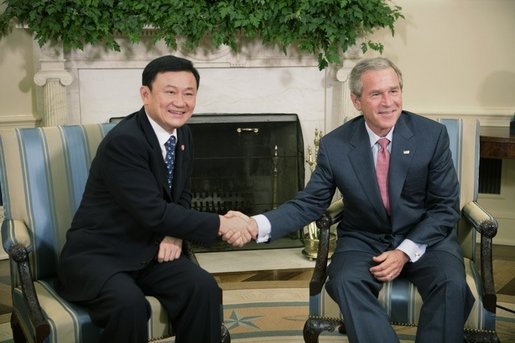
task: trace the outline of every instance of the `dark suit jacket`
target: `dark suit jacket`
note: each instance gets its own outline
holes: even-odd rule
[[[298,229],[321,216],[332,200],[336,187],[341,192],[344,204],[343,218],[338,227],[338,241],[336,251],[369,250],[372,244],[379,252],[396,247],[406,238],[420,244],[427,244],[429,249],[443,249],[461,258],[454,227],[459,217],[459,187],[449,148],[449,139],[445,126],[432,120],[404,111],[395,126],[393,134],[390,162],[389,189],[392,216],[387,215],[382,202],[376,178],[373,157],[363,115],[356,117],[323,137],[320,143],[316,168],[304,190],[297,195],[295,199],[284,204],[277,209],[265,214],[272,224],[272,240]]]
[[[71,301],[89,300],[95,297],[105,280],[115,273],[122,271],[130,272],[142,269],[156,256],[160,240],[167,235],[207,245],[215,241],[218,235],[219,219],[216,214],[203,213],[190,209],[191,194],[190,182],[193,154],[191,131],[187,126],[178,129],[178,136],[172,193],[167,188],[166,167],[157,138],[143,109],[127,117],[111,130],[99,145],[96,156],[92,162],[84,194],[66,237],[66,242],[61,255],[58,273],[59,279],[58,289],[62,296]]]

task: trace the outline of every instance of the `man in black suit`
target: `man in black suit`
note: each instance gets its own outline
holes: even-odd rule
[[[182,254],[182,239],[209,246],[219,235],[233,245],[240,246],[251,239],[247,231],[238,229],[244,226],[242,219],[235,217],[229,219],[216,214],[199,212],[191,209],[190,177],[192,166],[192,139],[190,130],[185,124],[193,114],[199,82],[199,74],[190,61],[172,56],[163,56],[150,62],[143,71],[140,92],[143,108],[125,118],[108,133],[99,146],[91,167],[83,198],[71,224],[60,259],[58,292],[66,299],[86,307],[94,323],[103,329],[102,342],[111,343],[148,342],[147,322],[150,314],[145,295],[151,295],[157,298],[165,308],[175,330],[177,343],[219,343],[221,339],[220,290],[213,277]],[[169,139],[175,141],[175,147],[165,148]]]
[[[320,142],[316,168],[304,190],[292,200],[269,212],[254,217],[253,235],[259,230],[258,241],[274,240],[300,228],[319,218],[330,204],[336,189],[342,194],[344,206],[343,216],[338,228],[338,241],[328,272],[327,291],[339,305],[350,342],[399,342],[389,322],[388,317],[377,298],[383,283],[403,274],[418,287],[424,301],[417,331],[417,342],[463,342],[464,323],[472,307],[474,299],[466,283],[463,260],[454,228],[460,216],[459,201],[459,187],[449,148],[449,139],[445,126],[426,118],[402,110],[402,73],[392,62],[384,58],[361,60],[350,73],[350,87],[353,104],[362,114],[324,136]],[[377,143],[381,137],[385,143],[384,148]],[[384,170],[379,178],[375,173]]]

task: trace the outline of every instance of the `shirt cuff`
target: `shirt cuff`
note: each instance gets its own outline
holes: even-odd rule
[[[419,260],[425,252],[427,245],[428,244],[418,244],[408,239],[406,239],[396,248],[402,251],[410,258],[410,262],[415,262]]]
[[[257,215],[251,217],[256,221],[258,228],[258,235],[256,241],[258,243],[262,243],[267,242],[270,240],[271,234],[271,224],[267,217],[261,214]]]

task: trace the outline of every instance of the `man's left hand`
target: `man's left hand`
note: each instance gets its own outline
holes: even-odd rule
[[[165,236],[159,245],[159,249],[157,257],[157,261],[160,263],[165,262],[172,261],[179,258],[181,254],[182,250],[182,240],[180,239],[168,236]]]
[[[370,271],[377,280],[384,282],[390,281],[396,278],[401,272],[404,266],[409,260],[408,256],[400,250],[397,249],[393,250],[384,252],[378,256],[373,256],[373,261],[379,264],[371,268],[370,267]]]

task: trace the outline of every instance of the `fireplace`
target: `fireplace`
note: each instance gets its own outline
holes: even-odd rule
[[[194,157],[192,177],[192,207],[201,211],[224,214],[229,210],[237,210],[249,215],[258,214],[272,209],[293,197],[304,185],[304,145],[300,123],[297,114],[271,113],[248,114],[240,113],[229,114],[217,113],[202,113],[193,115],[188,124],[192,130],[194,146]],[[283,247],[301,246],[300,235],[298,233],[286,238],[281,242],[275,243],[273,247]],[[221,242],[211,249],[216,250],[225,250],[231,247]],[[257,248],[254,243],[246,248]]]

